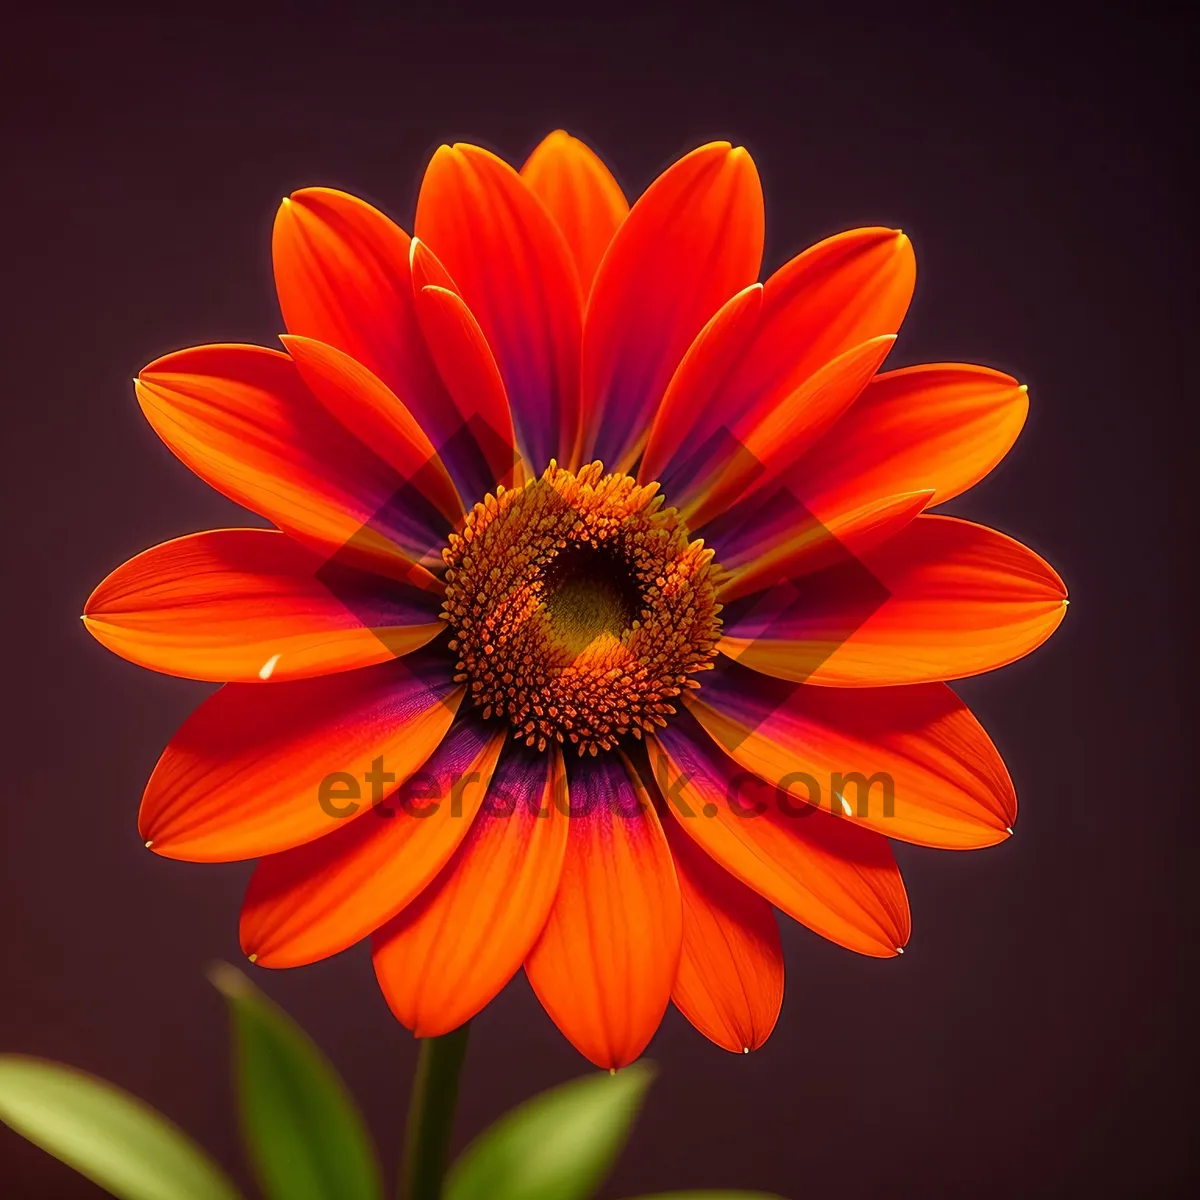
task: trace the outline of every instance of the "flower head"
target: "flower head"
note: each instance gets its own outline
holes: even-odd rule
[[[699,148],[666,170],[631,207],[599,158],[561,131],[546,138],[520,172],[475,146],[441,147],[425,172],[412,238],[374,207],[336,190],[304,189],[282,202],[272,241],[285,351],[231,344],[169,353],[140,372],[136,395],[153,428],[193,472],[276,527],[208,531],[154,547],[114,571],[86,602],[85,624],[110,649],[154,670],[226,684],[183,725],[153,770],[139,826],[153,852],[191,861],[259,860],[242,909],[242,947],[263,967],[311,963],[371,936],[379,984],[398,1018],[422,1037],[449,1031],[478,1012],[521,967],[558,1027],[594,1063],[618,1067],[641,1054],[671,999],[706,1036],[734,1052],[760,1046],[779,1014],[784,978],[775,908],[844,946],[880,958],[903,950],[910,911],[888,838],[953,849],[988,846],[1012,834],[1016,795],[994,745],[945,681],[1003,666],[1038,646],[1061,621],[1067,599],[1057,574],[1031,551],[991,529],[929,511],[979,481],[1009,450],[1027,414],[1027,391],[998,370],[951,363],[880,372],[911,297],[916,268],[909,239],[891,228],[857,229],[814,245],[760,283],[764,203],[751,157],[721,142]]]

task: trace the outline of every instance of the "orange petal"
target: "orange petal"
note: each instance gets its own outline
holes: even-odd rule
[[[164,442],[187,466],[222,493],[263,516],[319,552],[436,590],[442,585],[401,548],[401,541],[411,530],[411,517],[393,503],[403,484],[396,471],[331,415],[303,382],[293,361],[285,354],[253,346],[217,345],[192,348],[162,357],[143,369],[136,383],[137,397],[147,418]],[[438,534],[430,529],[424,536],[427,543]]]
[[[674,373],[655,415],[637,477],[639,483],[646,484],[662,478],[673,458],[681,449],[694,422],[702,414],[707,413],[728,372],[753,339],[761,319],[763,286],[755,282],[726,301],[695,338]],[[687,462],[704,457],[705,447],[692,444],[684,456]]]
[[[721,662],[689,703],[690,711],[735,761],[770,784],[833,813],[894,838],[940,848],[961,849],[988,846],[1006,839],[1016,818],[1016,796],[1004,763],[989,737],[962,701],[943,683],[928,683],[899,688],[824,688],[795,684],[759,674],[734,663]]]
[[[394,394],[428,434],[465,496],[475,499],[496,481],[490,479],[481,492],[456,452],[462,439],[461,428],[473,414],[460,412],[445,390],[425,345],[414,308],[409,236],[385,215],[358,198],[325,187],[299,190],[282,203],[275,222],[272,249],[279,301],[288,332],[334,346],[362,364]],[[509,419],[496,419],[494,429],[503,430]]]
[[[719,599],[726,605],[744,596],[835,565],[861,555],[899,533],[927,507],[933,494],[930,490],[885,497],[838,517],[827,526],[795,499],[789,489],[783,488],[774,493],[753,496],[705,527],[704,538],[729,576],[719,589]]]
[[[746,150],[714,142],[693,151],[664,172],[638,200],[616,234],[596,276],[586,314],[581,366],[584,421],[583,461],[599,458],[611,470],[626,468],[643,448],[656,410],[679,363],[701,329],[731,296],[755,282],[761,262],[764,227],[762,192],[757,172]]]
[[[868,956],[890,957],[906,944],[911,927],[907,899],[887,838],[781,795],[736,765],[685,709],[656,735],[648,737],[651,770],[670,811],[683,830],[720,865],[775,906],[829,940]]]
[[[781,480],[793,480],[800,458],[858,398],[894,344],[895,337],[889,333],[846,351],[815,372],[793,393],[772,406],[758,422],[750,422],[722,447],[719,439],[709,462],[691,464],[684,486],[678,488],[669,474],[663,483],[693,529],[699,528],[742,496],[777,486]]]
[[[402,402],[369,369],[330,345],[295,335],[285,335],[280,338],[314,396],[344,425],[394,469],[403,495],[403,505],[415,515],[425,513],[425,526],[436,527],[439,523],[428,509],[431,504],[445,523],[454,524],[464,513],[462,501],[433,443]]]
[[[544,930],[525,963],[528,977],[544,1008],[571,1043],[597,1066],[617,1069],[640,1056],[662,1019],[677,972],[682,937],[680,892],[668,847],[651,802],[631,781],[617,755],[568,760],[570,800],[569,834],[559,887]]]
[[[360,782],[376,758],[383,758],[383,769],[403,778],[415,771],[436,747],[450,725],[463,693],[451,679],[452,660],[432,649],[362,670],[273,685],[228,684],[206,700],[188,719],[168,744],[147,784],[139,817],[139,832],[158,854],[188,861],[229,861],[258,857],[294,847],[342,827],[344,808],[360,815],[370,803],[362,800]]]
[[[589,292],[599,264],[616,231],[629,212],[629,205],[619,185],[601,159],[583,142],[560,129],[548,135],[532,153],[520,172],[532,192],[541,200],[557,223],[571,251],[585,297]]]
[[[369,795],[363,794],[363,814],[313,842],[261,859],[250,880],[241,915],[240,935],[243,951],[265,967],[290,967],[320,960],[353,945],[388,921],[434,879],[470,829],[488,787],[505,738],[505,730],[487,726],[472,713],[458,720],[420,768],[405,778],[404,766],[384,758]]]
[[[671,994],[675,1005],[700,1032],[718,1045],[736,1054],[761,1047],[776,1024],[783,998],[784,963],[778,925],[770,904],[719,866],[670,820],[663,826],[672,852],[682,897],[683,935],[679,971]]]
[[[417,649],[442,631],[436,600],[427,592],[390,583],[382,587],[364,586],[365,579],[380,585],[379,579],[337,569],[280,532],[257,529],[227,529],[189,535],[149,549],[112,572],[93,592],[85,605],[84,624],[101,643],[132,662],[169,674],[216,682],[269,680],[273,682],[326,674],[386,661]]]
[[[534,753],[513,743],[498,769],[487,796],[468,833],[435,881],[373,937],[373,958],[379,984],[395,1016],[418,1037],[436,1037],[460,1026],[483,1008],[516,973],[543,928],[558,885],[567,838],[568,821],[557,802],[566,794],[562,760],[556,747],[548,753]]]
[[[481,327],[500,367],[522,452],[539,472],[552,456],[565,461],[575,440],[578,423],[578,363],[582,302],[578,278],[563,236],[546,210],[514,170],[497,157],[475,146],[439,147],[426,171],[417,204],[416,233],[436,253]]]
[[[882,496],[920,489],[934,489],[933,505],[953,498],[980,480],[1003,458],[1015,441],[1027,417],[1027,391],[1008,375],[983,367],[958,364],[934,364],[886,372],[872,380],[859,399],[797,467],[798,493],[807,505],[822,516],[831,516]]]
[[[467,493],[478,501],[498,484],[508,487],[519,483],[519,457],[506,393],[496,360],[473,314],[455,290],[428,284],[417,294],[417,309],[423,332],[446,385],[464,419],[463,433],[455,440],[466,442],[455,459],[468,465],[475,490]]]
[[[1003,666],[1030,652],[1048,638],[1065,615],[1066,591],[1061,579],[1042,559],[1014,540],[985,527],[951,517],[921,515],[891,539],[851,563],[767,591],[727,621],[719,648],[732,658],[766,674],[816,684],[854,687],[914,683],[961,678]],[[864,580],[878,588],[881,602],[861,608]]]
[[[739,332],[727,367],[703,382],[704,394],[691,404],[682,399],[656,418],[656,442],[666,438],[673,461],[669,465],[660,448],[655,450],[654,479],[669,473],[685,477],[687,464],[698,456],[708,458],[721,443],[738,447],[751,429],[763,424],[777,407],[790,408],[789,421],[804,417],[804,406],[797,404],[803,386],[827,364],[859,346],[896,333],[905,314],[915,282],[915,262],[909,241],[896,230],[868,227],[843,233],[813,246],[774,273],[763,286],[761,311],[753,328]],[[816,422],[808,428],[809,436],[820,430]]]

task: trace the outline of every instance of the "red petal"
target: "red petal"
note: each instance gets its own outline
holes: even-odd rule
[[[557,223],[571,251],[584,293],[589,291],[601,260],[616,231],[629,212],[629,206],[619,185],[599,157],[580,140],[559,129],[548,135],[533,152],[520,172],[532,192],[541,200]]]
[[[94,591],[85,605],[85,625],[100,642],[130,661],[169,674],[217,682],[300,679],[383,662],[415,650],[442,631],[436,600],[429,593],[391,583],[384,588],[363,588],[363,581],[340,572],[282,533],[257,529],[228,529],[189,535],[146,550],[111,573]]]
[[[415,520],[431,504],[441,519],[440,523],[431,513],[424,523],[431,529],[425,536],[423,550],[429,547],[434,530],[456,522],[464,515],[463,503],[433,443],[403,403],[367,368],[334,347],[303,337],[286,335],[281,338],[307,386],[328,411],[392,467]]]
[[[393,503],[403,484],[395,470],[351,433],[310,393],[288,355],[257,347],[225,345],[192,348],[163,357],[142,370],[135,386],[144,414],[164,442],[192,470],[224,494],[270,520],[316,550],[436,590],[441,585],[399,547],[409,531],[410,518]]]
[[[681,942],[681,901],[669,849],[651,802],[633,784],[615,754],[568,761],[571,818],[560,883],[547,923],[526,964],[529,980],[547,1012],[571,1043],[598,1067],[622,1067],[638,1057],[661,1022],[677,972]]]
[[[860,557],[897,534],[926,509],[933,492],[925,491],[885,497],[832,520],[828,527],[794,498],[788,488],[755,497],[705,527],[704,538],[729,576],[718,592],[723,604],[753,593],[847,561],[851,557]]]
[[[431,882],[469,831],[490,781],[506,735],[469,714],[459,719],[421,767],[405,779],[404,766],[384,757],[379,769],[392,775],[390,781],[377,773],[372,795],[363,797],[363,814],[317,840],[262,859],[252,876],[243,905],[240,936],[243,950],[267,968],[302,965],[337,953],[373,932],[411,901]]]
[[[485,150],[462,144],[442,147],[434,154],[423,181],[417,205],[416,232],[439,257],[482,329],[498,363],[512,409],[518,440],[528,460],[539,471],[552,456],[566,462],[578,429],[578,361],[582,303],[578,278],[564,239],[545,208],[511,167]]]
[[[744,496],[776,488],[781,480],[792,481],[801,457],[859,397],[894,344],[894,335],[885,335],[855,347],[822,366],[793,393],[769,409],[758,422],[747,421],[722,448],[719,441],[709,462],[690,466],[688,482],[680,489],[669,483],[671,497],[694,530]]]
[[[1009,835],[1016,816],[1016,795],[1000,755],[982,727],[959,698],[945,684],[933,683],[897,688],[827,688],[790,684],[724,661],[706,678],[704,687],[689,703],[690,711],[737,763],[771,784],[890,837],[941,848],[972,848],[995,844]]]
[[[328,344],[350,355],[383,382],[423,428],[470,503],[500,479],[500,475],[481,484],[472,474],[470,439],[464,439],[462,429],[475,410],[461,411],[447,393],[423,340],[414,305],[410,237],[382,213],[353,196],[323,187],[300,190],[284,201],[276,219],[273,241],[275,276],[281,307],[288,332]],[[482,415],[500,433],[511,423],[506,411],[501,416]]]
[[[519,969],[545,924],[559,881],[569,824],[560,808],[565,789],[562,760],[557,750],[536,754],[511,744],[471,829],[438,876],[413,902],[374,935],[373,950],[375,970],[384,995],[397,1018],[418,1037],[438,1036],[460,1026],[483,1008]]]
[[[764,226],[762,193],[756,169],[746,150],[715,142],[693,151],[664,172],[636,203],[615,236],[596,277],[586,315],[581,367],[584,420],[583,461],[600,458],[610,470],[626,469],[645,445],[651,422],[673,374],[696,335],[729,298],[756,281],[761,261]]]
[[[797,493],[811,509],[828,517],[882,496],[921,489],[934,489],[933,504],[939,504],[963,492],[988,473],[1013,445],[1027,417],[1027,392],[1009,376],[987,368],[957,364],[940,364],[907,368],[880,375],[796,469]]]
[[[915,262],[909,240],[893,229],[870,228],[849,231],[813,246],[781,268],[763,286],[761,310],[753,326],[725,332],[735,334],[723,352],[729,363],[705,380],[695,403],[681,397],[656,419],[656,442],[668,443],[657,447],[644,479],[687,474],[687,464],[724,442],[738,448],[751,430],[768,420],[772,411],[786,405],[792,422],[800,418],[807,436],[820,431],[820,423],[805,421],[807,402],[800,404],[803,387],[827,364],[859,346],[896,333],[905,314],[915,281]],[[675,461],[668,464],[667,449]]]
[[[906,944],[911,924],[903,884],[886,838],[803,804],[764,786],[730,759],[685,709],[655,736],[648,738],[651,769],[672,814],[682,829],[724,868],[777,907],[822,936],[848,948],[874,957],[890,957]]]
[[[453,684],[445,654],[421,651],[401,659],[356,671],[271,686],[230,683],[210,697],[190,716],[166,748],[147,784],[139,817],[140,834],[158,854],[190,861],[231,861],[262,856],[295,846],[342,827],[342,819],[328,814],[326,807],[347,808],[345,781],[327,782],[342,773],[361,780],[375,758],[383,756],[385,768],[404,778],[423,763],[449,728],[463,692]],[[322,806],[322,796],[341,798]]]
[[[727,623],[719,649],[745,665],[781,678],[820,684],[853,687],[924,682],[960,678],[1003,666],[1029,653],[1049,637],[1065,615],[1066,593],[1061,579],[1042,559],[1014,540],[985,527],[949,517],[922,514],[890,540],[863,555],[854,573],[839,567],[806,578],[803,590],[788,582],[768,591]],[[882,603],[867,616],[862,608],[864,580],[881,589]]]
[[[668,821],[664,827],[673,856],[683,904],[683,939],[679,970],[672,993],[673,1002],[697,1029],[716,1044],[736,1054],[761,1047],[775,1026],[783,999],[784,963],[778,925],[770,904],[715,863],[694,841],[679,831],[676,821]]]

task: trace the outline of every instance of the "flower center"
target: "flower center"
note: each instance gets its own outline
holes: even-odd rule
[[[691,675],[711,668],[720,629],[716,591],[722,573],[701,539],[692,540],[677,510],[664,507],[657,483],[640,486],[626,474],[605,475],[598,461],[573,474],[552,462],[542,476],[515,490],[500,489],[475,506],[443,552],[447,583],[442,615],[453,631],[449,646],[458,656],[456,681],[468,684],[471,697],[486,717],[507,717],[527,743],[544,749],[551,740],[576,745],[579,753],[611,749],[620,737],[665,725],[682,690],[701,686]]]

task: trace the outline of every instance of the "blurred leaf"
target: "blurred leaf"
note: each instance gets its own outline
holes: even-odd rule
[[[511,1111],[473,1140],[449,1171],[444,1192],[445,1200],[583,1200],[593,1194],[624,1146],[644,1094],[654,1075],[649,1064],[639,1063],[613,1074],[592,1075],[549,1090]]]
[[[209,976],[229,1002],[234,1022],[236,1072],[242,1130],[263,1191],[272,1200],[382,1200],[382,1185],[377,1156],[361,1116],[338,1074],[305,1032],[234,967],[220,963]]]
[[[0,1118],[15,1131],[122,1200],[240,1200],[238,1192],[217,1165],[177,1127],[149,1106],[110,1084],[67,1066],[23,1056],[0,1055]]]

